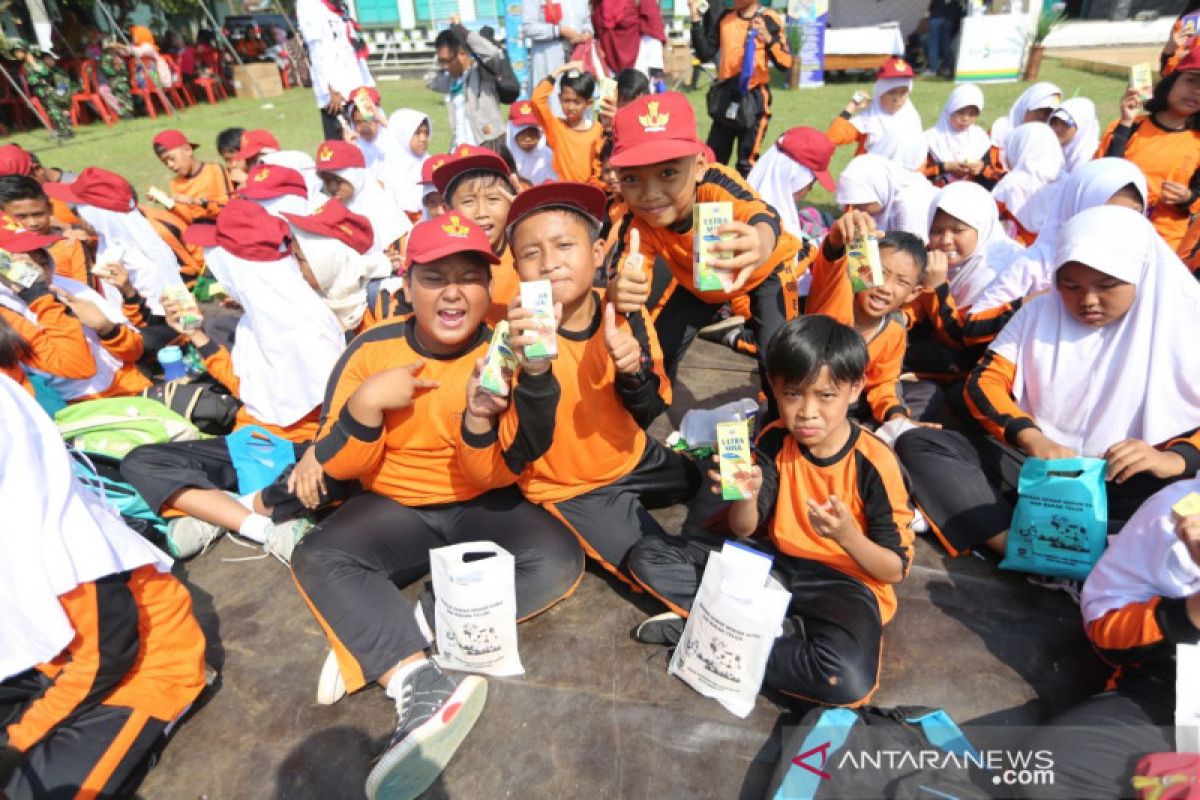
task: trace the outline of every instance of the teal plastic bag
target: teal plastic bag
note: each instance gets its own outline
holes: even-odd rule
[[[225,442],[238,478],[238,490],[240,495],[246,495],[264,488],[274,482],[284,470],[295,462],[295,447],[293,443],[272,434],[262,427],[252,425],[243,427],[225,437]]]
[[[1106,463],[1103,459],[1083,458],[1048,460],[1029,458],[1024,462],[1019,479],[1019,497],[1008,536],[1005,556],[1000,568],[1083,581],[1104,552],[1107,541],[1108,508],[1104,474]]]

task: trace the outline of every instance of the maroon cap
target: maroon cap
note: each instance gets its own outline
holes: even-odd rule
[[[35,233],[25,228],[14,218],[6,214],[0,214],[0,250],[22,254],[49,247],[63,238],[62,236]]]
[[[1197,46],[1196,39],[1192,38],[1186,46],[1186,50],[1180,53],[1174,71],[1195,71],[1200,70],[1200,46]]]
[[[511,171],[506,162],[495,151],[482,147],[470,145],[461,145],[448,154],[449,160],[444,164],[433,169],[432,180],[439,192],[447,196],[457,179],[467,172],[477,170],[493,172],[507,179]]]
[[[576,211],[592,219],[597,225],[601,224],[605,216],[606,196],[604,191],[589,184],[573,182],[547,182],[522,192],[515,198],[509,210],[506,221],[506,234],[511,235],[512,230],[522,219],[535,212],[554,209],[568,209]]]
[[[691,104],[684,95],[672,92],[642,96],[618,110],[613,121],[613,150],[609,163],[615,167],[634,167],[658,163],[704,152],[705,146],[698,138],[695,114]]]
[[[450,162],[453,158],[448,154],[440,154],[426,159],[422,165],[421,178],[423,183],[433,184],[433,172]]]
[[[334,171],[349,168],[365,168],[365,158],[362,151],[354,144],[339,140],[329,140],[322,143],[317,150],[315,163],[317,171]]]
[[[269,213],[261,206],[249,200],[235,198],[228,203],[218,216],[215,224],[193,224],[186,229],[183,235],[184,242],[202,247],[220,247],[236,257],[251,261],[264,262],[275,261],[288,256],[283,244],[290,232],[285,221]]]
[[[28,176],[32,170],[33,164],[32,156],[18,145],[12,144],[6,144],[0,147],[0,176],[9,175],[15,175]]]
[[[381,95],[375,87],[362,86],[352,90],[349,96],[349,103],[354,103],[361,94],[365,93],[366,95],[377,108],[381,105]]]
[[[829,191],[834,191],[836,184],[828,170],[836,146],[824,132],[810,127],[800,126],[791,129],[782,134],[776,142],[776,147],[791,159],[812,171],[820,185]]]
[[[406,247],[406,271],[416,264],[425,264],[455,253],[466,252],[475,252],[483,256],[491,265],[499,264],[499,259],[492,251],[488,238],[483,229],[457,212],[451,211],[432,219],[418,223],[410,233]]]
[[[518,130],[530,127],[541,127],[540,120],[536,115],[530,102],[522,100],[515,103],[510,106],[509,120]]]
[[[171,150],[179,147],[188,146],[194,149],[199,147],[199,145],[190,141],[181,131],[173,129],[167,129],[157,134],[152,140],[152,144],[156,152]]]
[[[292,225],[305,231],[316,235],[339,240],[360,254],[366,254],[372,245],[374,236],[370,221],[364,216],[352,213],[338,199],[331,199],[313,214],[303,215],[287,213],[282,214]]]
[[[98,167],[87,167],[79,173],[74,182],[68,183],[47,183],[42,186],[48,196],[73,204],[89,205],[116,212],[129,212],[135,207],[133,188],[122,176]]]
[[[307,185],[302,174],[296,170],[284,166],[260,163],[249,171],[245,184],[236,194],[241,197],[260,200],[292,195],[304,198],[308,197]]]
[[[886,60],[879,68],[876,75],[876,80],[891,79],[911,79],[915,77],[915,74],[911,64],[904,59],[899,57],[894,57]]]
[[[234,158],[244,160],[260,155],[265,150],[277,151],[281,148],[275,137],[268,131],[264,129],[253,129],[243,133],[241,141],[241,148]]]

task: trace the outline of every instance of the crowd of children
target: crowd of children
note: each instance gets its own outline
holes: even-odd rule
[[[319,702],[377,684],[397,707],[397,728],[365,782],[369,797],[415,797],[434,781],[484,710],[488,686],[482,677],[451,678],[429,656],[436,627],[430,590],[413,605],[399,591],[430,571],[430,548],[487,539],[513,555],[518,622],[569,599],[588,561],[665,607],[636,629],[642,643],[677,645],[710,555],[732,537],[768,555],[791,603],[766,665],[765,684],[808,703],[856,707],[868,702],[879,685],[882,641],[921,531],[949,553],[1007,549],[1024,466],[1035,459],[1104,458],[1111,546],[1082,587],[1082,617],[1097,652],[1123,670],[1115,692],[1088,699],[1038,736],[1056,753],[1062,796],[1125,796],[1133,757],[1168,748],[1175,697],[1174,645],[1200,641],[1200,516],[1170,514],[1200,472],[1200,364],[1186,332],[1200,320],[1200,288],[1189,270],[1200,247],[1200,48],[1182,47],[1144,105],[1132,89],[1103,133],[1093,103],[1036,83],[985,132],[981,89],[959,85],[926,131],[912,102],[913,68],[896,58],[881,67],[872,97],[855,97],[828,129],[791,128],[757,157],[771,102],[764,74],[789,59],[775,19],[751,1],[719,17],[714,43],[735,29],[760,41],[736,74],[762,102],[754,127],[715,124],[706,144],[689,100],[625,73],[603,91],[577,61],[560,66],[510,111],[507,137],[430,154],[431,119],[408,108],[386,115],[373,88],[351,92],[339,117],[342,135],[307,153],[283,149],[269,130],[222,131],[211,162],[183,131],[161,130],[147,146],[170,173],[168,189],[139,192],[119,175],[95,165],[68,175],[13,145],[0,146],[0,452],[8,465],[0,493],[20,523],[0,531],[0,602],[8,609],[0,669],[0,794],[125,793],[204,686],[203,637],[167,557],[195,558],[229,532],[289,564],[299,592],[329,641]],[[745,493],[699,533],[666,531],[650,510],[692,502],[721,480],[701,459],[660,443],[647,428],[672,405],[683,355],[702,328],[742,322],[730,344],[759,365],[753,464],[738,476]],[[186,421],[208,424],[202,400],[237,407],[211,437],[143,443],[122,456],[118,473],[161,523],[152,548],[79,482],[48,412],[135,394],[161,399]],[[835,192],[842,216],[830,221],[796,205],[817,184]],[[489,342],[506,331],[513,361],[484,381]],[[854,143],[858,153],[835,180],[828,167],[837,145]],[[550,286],[540,316],[525,292],[537,281]],[[1061,738],[1066,725],[1088,726],[1090,747]],[[711,236],[699,236],[703,215],[726,209]],[[266,446],[278,457],[267,473],[251,451]],[[191,376],[179,378],[180,349],[191,357]],[[738,140],[738,169],[723,164]]]

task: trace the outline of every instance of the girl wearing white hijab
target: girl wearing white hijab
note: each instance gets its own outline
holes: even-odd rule
[[[102,497],[73,477],[72,463],[56,427],[18,383],[0,375],[0,464],[9,465],[0,484],[0,502],[7,516],[0,533],[0,718],[6,720],[6,745],[19,753],[19,765],[0,785],[6,797],[77,796],[94,770],[107,763],[107,788],[130,782],[160,744],[167,728],[186,711],[205,686],[204,637],[193,615],[189,593],[170,573],[171,559],[127,527]]]
[[[517,174],[535,187],[549,180],[558,180],[553,167],[554,152],[548,145],[539,120],[534,112],[531,104],[525,100],[511,105],[507,133],[507,146],[513,158]]]
[[[1011,106],[1008,114],[997,119],[993,124],[991,130],[992,143],[1002,153],[1005,147],[1004,141],[1008,133],[1029,122],[1047,122],[1062,101],[1062,90],[1054,84],[1047,82],[1039,82],[1026,89]]]
[[[370,248],[373,236],[371,224],[365,217],[350,213],[339,200],[329,200],[318,213],[311,215],[284,214],[284,218],[291,226],[293,237],[292,252],[299,262],[303,276],[336,316],[344,332],[355,332],[361,324],[367,307],[367,277],[361,256]]]
[[[981,173],[991,145],[990,136],[975,122],[984,108],[984,96],[982,90],[975,84],[962,84],[953,89],[943,107],[935,127],[926,130],[924,135],[927,143],[931,166],[936,169],[933,178],[935,182],[947,183],[965,179]]]
[[[1020,225],[1020,218],[1028,202],[1038,191],[1058,178],[1063,171],[1064,160],[1062,149],[1052,129],[1044,123],[1034,122],[1021,125],[1006,136],[1002,162],[1007,172],[995,186],[992,193],[1009,235],[1029,245],[1035,237]]]
[[[837,183],[836,196],[838,204],[844,208],[853,207],[871,214],[880,230],[902,230],[913,234],[926,241],[928,237],[928,210],[935,190],[921,174],[905,168],[890,159],[875,154],[865,154],[853,158],[840,175]]]
[[[237,417],[237,428],[254,425],[294,444],[296,458],[317,433],[325,385],[345,347],[345,336],[333,313],[305,281],[296,260],[287,250],[288,225],[249,200],[233,199],[221,213],[215,226],[192,226],[185,237],[204,248],[208,267],[243,309],[231,352],[210,340],[203,330],[184,331],[178,323],[179,308],[168,307],[168,322],[195,345],[209,373],[244,401]],[[169,506],[191,516],[171,521],[167,537],[172,554],[181,558],[196,554],[227,529],[266,546],[266,551],[286,561],[305,526],[299,522],[284,524],[306,510],[292,491],[276,483],[239,501],[225,493],[239,488],[226,438],[152,445],[133,450],[123,461],[122,474],[157,512]]]
[[[1094,103],[1086,97],[1075,97],[1065,101],[1052,114],[1048,123],[1058,138],[1062,147],[1067,172],[1074,172],[1079,166],[1090,161],[1095,157],[1100,138],[1100,127]]]
[[[949,266],[948,280],[950,292],[959,306],[973,306],[980,293],[1020,255],[1022,248],[1005,234],[1000,222],[996,203],[986,189],[972,182],[959,182],[938,190],[929,207],[928,220],[930,249],[946,253]]]
[[[382,177],[383,184],[394,204],[407,214],[411,223],[420,219],[424,190],[421,184],[422,167],[429,158],[428,143],[432,135],[432,125],[428,116],[413,109],[401,109],[391,114],[386,133],[391,139]]]
[[[1023,745],[1031,750],[1054,752],[1057,797],[1126,797],[1134,766],[1144,754],[1175,751],[1185,732],[1176,727],[1177,687],[1200,676],[1180,672],[1187,668],[1177,657],[1181,645],[1195,645],[1200,639],[1200,518],[1192,516],[1173,522],[1171,507],[1192,492],[1200,491],[1200,481],[1188,480],[1168,486],[1146,501],[1109,545],[1083,585],[1080,601],[1085,630],[1092,645],[1106,662],[1119,668],[1106,690],[1057,715]]]
[[[1081,456],[1107,459],[1109,521],[1121,525],[1149,496],[1169,482],[1194,475],[1200,463],[1200,433],[1184,439],[1200,425],[1199,349],[1188,344],[1200,335],[1200,286],[1143,216],[1132,209],[1105,205],[1085,210],[1066,223],[1058,235],[1056,291],[1030,300],[1014,315],[968,380],[965,395],[970,411],[990,436],[976,436],[948,431],[913,431],[900,436],[895,449],[913,477],[914,495],[950,549],[960,551],[984,544],[1003,552],[1015,498],[1019,468],[1025,457],[1048,459]]]
[[[920,136],[923,129],[919,114],[911,100],[914,73],[910,65],[901,58],[887,60],[878,71],[870,99],[861,104],[852,99],[826,132],[836,145],[857,143],[856,155],[864,154],[886,134],[897,130],[914,132]]]
[[[1035,243],[1016,257],[1007,269],[1000,271],[992,282],[977,298],[974,306],[981,310],[992,308],[1052,287],[1055,265],[1055,251],[1059,230],[1070,218],[1087,209],[1106,204],[1125,205],[1140,213],[1144,211],[1148,192],[1145,177],[1137,166],[1122,158],[1103,158],[1087,162],[1069,175],[1054,193],[1053,215],[1042,228]]]

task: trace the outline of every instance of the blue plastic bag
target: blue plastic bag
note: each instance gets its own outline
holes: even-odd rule
[[[1007,540],[1006,552],[1001,568],[1077,580],[1085,579],[1100,557],[1106,547],[1108,510],[1104,473],[1106,463],[1103,459],[1083,458],[1048,460],[1029,458],[1023,464],[1019,480],[1019,497]]]
[[[278,437],[261,427],[251,425],[238,429],[224,438],[238,478],[238,490],[241,495],[246,495],[259,490],[273,483],[288,467],[295,463],[295,447],[292,442]]]

